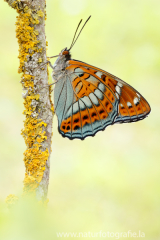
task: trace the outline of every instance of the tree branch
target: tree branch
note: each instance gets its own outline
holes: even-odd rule
[[[16,24],[16,37],[18,38],[19,48],[19,56],[20,64],[18,72],[22,74],[21,81],[23,89],[22,97],[24,98],[24,103],[25,109],[23,113],[25,114],[24,128],[22,132],[27,148],[24,154],[25,171],[24,186],[24,194],[32,193],[36,195],[37,199],[46,201],[49,181],[49,179],[51,144],[52,129],[53,107],[50,96],[51,87],[46,87],[48,84],[48,74],[46,65],[42,68],[37,67],[43,62],[46,62],[46,48],[45,25],[45,0],[5,0],[11,7],[17,10],[18,14]]]

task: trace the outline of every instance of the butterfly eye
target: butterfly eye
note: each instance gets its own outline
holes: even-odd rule
[[[65,51],[61,54],[64,55],[68,55],[69,53],[69,51]]]

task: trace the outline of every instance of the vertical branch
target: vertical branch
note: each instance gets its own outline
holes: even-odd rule
[[[53,108],[50,97],[50,89],[48,86],[48,74],[46,65],[40,68],[38,67],[41,62],[46,62],[46,48],[45,25],[45,0],[6,0],[11,7],[17,10],[18,14],[16,24],[16,37],[18,38],[19,48],[19,56],[20,64],[18,72],[22,73],[21,80],[23,91],[22,96],[24,99],[24,105],[25,109],[23,113],[25,114],[24,128],[22,132],[27,148],[24,154],[25,171],[24,186],[24,194],[31,193],[35,194],[38,200],[46,200],[48,188],[49,179],[51,144],[52,128]]]

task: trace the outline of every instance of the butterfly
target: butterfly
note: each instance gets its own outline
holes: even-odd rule
[[[74,35],[72,43],[69,49],[66,48],[61,51],[60,54],[52,57],[58,57],[53,66],[49,61],[50,65],[53,68],[52,77],[55,82],[54,95],[54,104],[55,110],[58,120],[58,129],[60,134],[64,137],[71,139],[77,138],[82,140],[89,136],[94,136],[98,131],[103,130],[108,126],[118,123],[126,123],[138,121],[143,119],[150,113],[151,109],[148,103],[142,95],[130,85],[119,78],[101,69],[88,64],[84,62],[72,59],[70,52],[71,49],[77,40],[83,28],[91,16],[90,16],[81,29],[77,37],[76,34],[82,20],[79,23]]]

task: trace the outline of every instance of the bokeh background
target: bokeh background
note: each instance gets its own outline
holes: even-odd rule
[[[130,230],[134,232],[140,231],[145,233],[145,239],[160,240],[160,234],[160,32],[159,28],[160,20],[160,0],[120,0],[58,0],[46,0],[47,9],[46,33],[48,44],[48,56],[56,55],[65,47],[69,47],[78,23],[82,17],[85,21],[90,14],[92,16],[72,50],[72,58],[80,60],[101,68],[119,77],[133,86],[147,99],[151,106],[152,112],[145,120],[135,123],[110,126],[104,132],[98,132],[94,138],[90,137],[83,141],[77,140],[72,141],[62,138],[57,131],[57,120],[54,116],[49,192],[48,194],[49,202],[47,212],[41,212],[36,206],[29,208],[20,206],[13,212],[8,211],[5,204],[5,198],[10,194],[22,195],[24,173],[23,154],[25,147],[24,140],[20,134],[23,127],[23,100],[21,96],[22,90],[20,82],[20,76],[17,71],[19,65],[17,40],[15,36],[15,28],[16,12],[2,0],[0,4],[0,234],[2,240],[37,239],[57,239],[55,231],[96,232],[126,232]],[[131,240],[131,236],[124,238]],[[98,236],[94,239],[102,239]],[[107,239],[117,239],[113,237]]]

